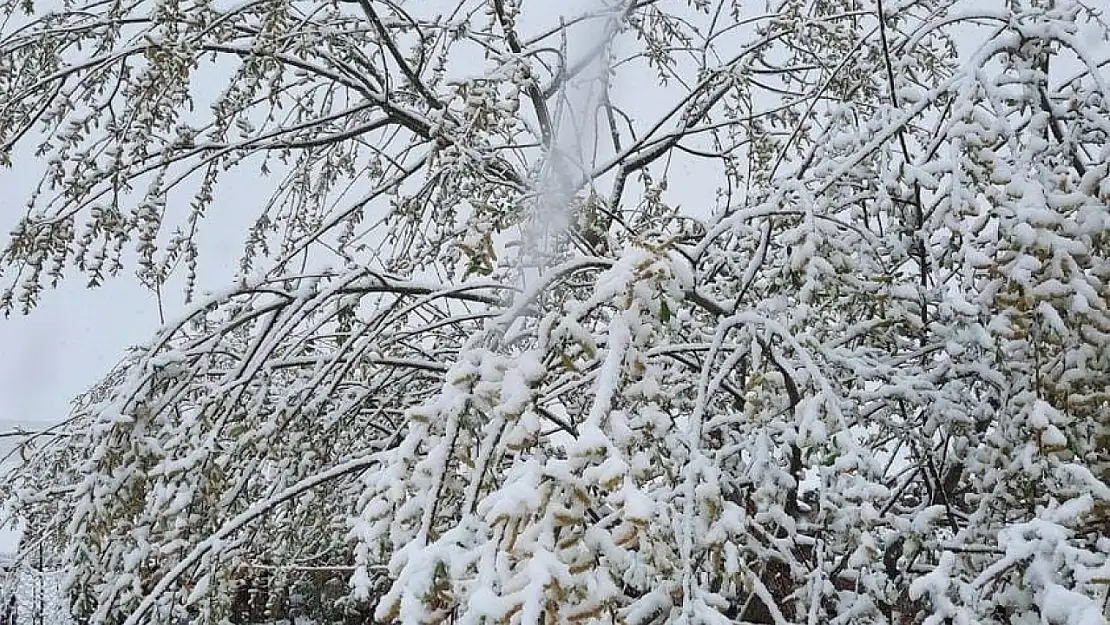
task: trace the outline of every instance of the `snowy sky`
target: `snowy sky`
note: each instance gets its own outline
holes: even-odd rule
[[[82,277],[71,270],[68,274],[72,279],[57,290],[46,292],[30,316],[0,317],[0,433],[27,422],[57,422],[66,417],[71,400],[105,375],[125,354],[128,347],[148,341],[160,327],[158,297],[134,282],[131,266],[124,275],[95,289],[86,289]],[[215,205],[199,236],[201,251],[198,269],[198,291],[222,289],[235,274],[247,226],[258,214],[248,208],[267,198],[270,190],[260,190],[248,167],[235,179],[225,179],[219,186]],[[8,233],[24,211],[24,203],[42,172],[36,163],[16,153],[12,170],[0,170],[0,232]],[[541,2],[528,6],[525,15],[549,25],[558,22],[558,15],[576,15],[593,6],[596,0],[563,0],[549,8]],[[166,287],[163,302],[165,316],[172,319],[184,304],[180,288]],[[453,0],[424,0],[422,10],[436,12],[436,3],[454,7]],[[225,83],[213,84],[214,90],[224,89]],[[454,72],[469,73],[466,68],[455,68]],[[235,207],[249,207],[236,215]],[[581,42],[592,47],[596,40]]]
[[[127,347],[147,340],[160,326],[157,302],[155,296],[124,276],[97,289],[87,290],[79,277],[44,295],[32,315],[0,319],[0,423],[16,421],[56,422],[67,414],[69,401],[105,374],[123,355]],[[213,228],[211,220],[206,228],[200,278],[201,288],[221,287],[233,272],[242,239],[242,230],[238,226]],[[20,161],[17,155],[15,168],[0,171],[0,231],[7,232],[23,212],[23,203],[34,179],[35,163]],[[258,201],[260,193],[252,191],[249,178],[221,186],[221,203],[225,208],[247,205]],[[170,316],[182,306],[179,291],[172,291],[165,303]],[[574,13],[574,5],[585,6],[590,0],[559,3],[565,13]],[[1110,10],[1110,0],[1089,0],[1088,5]],[[694,172],[680,172],[680,179],[689,181]],[[1099,50],[1096,59],[1107,58],[1107,50]]]

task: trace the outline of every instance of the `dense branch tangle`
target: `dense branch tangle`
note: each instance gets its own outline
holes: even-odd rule
[[[610,1],[555,19],[539,4],[497,0],[442,4],[359,2],[93,5],[7,30],[0,46],[0,141],[18,158],[35,124],[46,124],[48,174],[4,256],[12,306],[31,307],[42,284],[74,263],[95,282],[121,269],[133,244],[141,280],[160,288],[180,263],[190,285],[203,214],[223,212],[218,184],[226,169],[261,168],[276,180],[250,232],[235,288],[202,298],[78,407],[67,437],[46,446],[17,481],[17,507],[74,569],[71,587],[80,615],[139,623],[184,616],[211,623],[229,614],[240,570],[295,570],[353,570],[348,603],[389,622],[711,622],[910,623],[919,618],[1080,623],[1096,614],[1106,573],[1107,423],[1110,337],[1105,80],[1079,37],[1107,38],[1089,12],[1063,0],[989,10],[936,0],[889,6],[852,0],[775,4],[762,13],[728,2]],[[1066,56],[1086,68],[1075,80],[1055,83],[1051,60]],[[957,55],[953,27],[977,33]]]
[[[723,162],[741,187],[741,144],[767,142],[743,127],[799,117],[823,96],[831,78],[813,65],[778,70],[761,79],[770,43],[787,40],[780,26],[719,61],[712,56],[734,28],[722,22],[706,36],[650,3],[615,3],[575,18],[568,32],[598,35],[602,43],[566,59],[559,28],[521,40],[512,3],[494,3],[485,24],[480,3],[449,6],[420,19],[393,5],[247,2],[228,10],[204,3],[173,3],[159,6],[108,4],[53,15],[17,29],[4,40],[4,106],[0,154],[26,156],[31,150],[12,151],[43,136],[33,153],[48,156],[47,174],[6,250],[5,309],[33,307],[43,282],[52,282],[73,264],[95,285],[123,270],[129,244],[138,255],[139,278],[154,289],[179,270],[193,288],[200,222],[212,208],[223,169],[259,168],[273,177],[272,198],[259,204],[241,264],[242,272],[280,270],[314,244],[345,263],[388,244],[375,254],[403,270],[457,262],[461,250],[475,248],[488,233],[518,224],[536,181],[553,174],[552,182],[575,190],[610,177],[613,189],[600,195],[619,212],[628,179],[679,147]],[[686,75],[704,75],[657,120],[634,125],[635,103],[605,84],[602,98],[585,101],[608,112],[579,110],[574,91],[601,80],[597,67],[633,65],[644,54],[659,78],[686,83]],[[622,58],[604,44],[625,24],[644,34],[648,47]],[[485,54],[493,69],[478,78],[453,79],[452,57]],[[761,90],[771,96],[788,86],[793,97],[766,109],[752,110]],[[838,28],[853,15],[807,16],[814,28]],[[579,135],[549,158],[554,123],[565,136]],[[580,127],[605,114],[607,142]],[[662,40],[649,29],[661,25],[682,34],[678,43]],[[374,209],[388,201],[392,206],[385,231]],[[755,177],[752,149],[743,179]],[[718,114],[743,120],[708,123]],[[749,21],[774,24],[773,14]]]

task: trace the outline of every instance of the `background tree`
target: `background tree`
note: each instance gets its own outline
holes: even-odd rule
[[[91,622],[217,621],[232,613],[243,571],[269,571],[272,592],[288,594],[318,568],[351,572],[342,608],[372,607],[378,621],[708,623],[1102,622],[1110,570],[1107,553],[1110,294],[1107,76],[1090,50],[1108,37],[1096,14],[1075,1],[1029,1],[989,7],[947,0],[774,2],[758,9],[727,1],[622,0],[560,15],[546,3],[466,0],[458,3],[248,1],[237,5],[190,1],[66,3],[59,11],[0,0],[7,19],[0,42],[0,155],[45,157],[46,173],[2,256],[6,309],[30,310],[45,287],[75,269],[96,284],[129,268],[159,293],[179,275],[192,304],[80,403],[58,439],[42,439],[8,488],[11,505],[66,566],[74,613]],[[254,211],[238,274],[216,295],[193,292],[201,231],[210,212]],[[220,185],[238,181],[256,170],[272,185],[253,208],[220,205]]]

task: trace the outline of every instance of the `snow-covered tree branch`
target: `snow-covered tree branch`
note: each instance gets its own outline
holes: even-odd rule
[[[354,614],[388,623],[885,623],[1103,623],[1110,582],[1110,106],[1104,24],[1096,12],[1073,0],[1021,0],[993,6],[954,0],[815,0],[744,4],[730,0],[605,0],[581,6],[518,0],[303,2],[290,0],[67,2],[60,8],[0,0],[0,159],[44,158],[44,175],[0,258],[4,310],[29,312],[50,286],[76,272],[93,285],[131,273],[159,294],[181,287],[186,309],[79,402],[58,436],[36,436],[4,495],[66,571],[74,615],[93,623],[215,622],[239,616],[237,588],[249,571],[267,571],[273,602],[308,583],[314,570],[342,571],[346,584],[318,619]],[[216,294],[196,288],[204,231],[246,213],[251,220],[237,271]],[[221,189],[248,182],[260,191],[253,205],[221,203]]]

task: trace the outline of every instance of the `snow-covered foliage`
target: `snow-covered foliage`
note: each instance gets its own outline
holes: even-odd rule
[[[132,266],[155,289],[183,275],[191,307],[79,402],[61,437],[39,439],[8,487],[10,507],[65,567],[74,613],[91,623],[216,622],[235,613],[238,583],[265,570],[274,593],[292,593],[311,570],[341,570],[347,585],[332,614],[365,608],[381,623],[544,623],[1032,623],[1093,625],[1104,622],[1110,566],[1110,78],[1097,51],[1109,37],[1096,13],[1071,0],[997,2],[832,0],[766,2],[598,0],[582,9],[539,0],[313,3],[284,0],[69,3],[59,12],[0,0],[9,18],[0,41],[0,155],[15,158],[39,136],[48,171],[3,256],[4,306],[31,308],[45,286],[75,267],[95,283]],[[201,232],[235,210],[255,214],[238,275],[218,294],[192,292]],[[259,167],[274,184],[255,206],[221,204],[219,184],[239,184]]]

